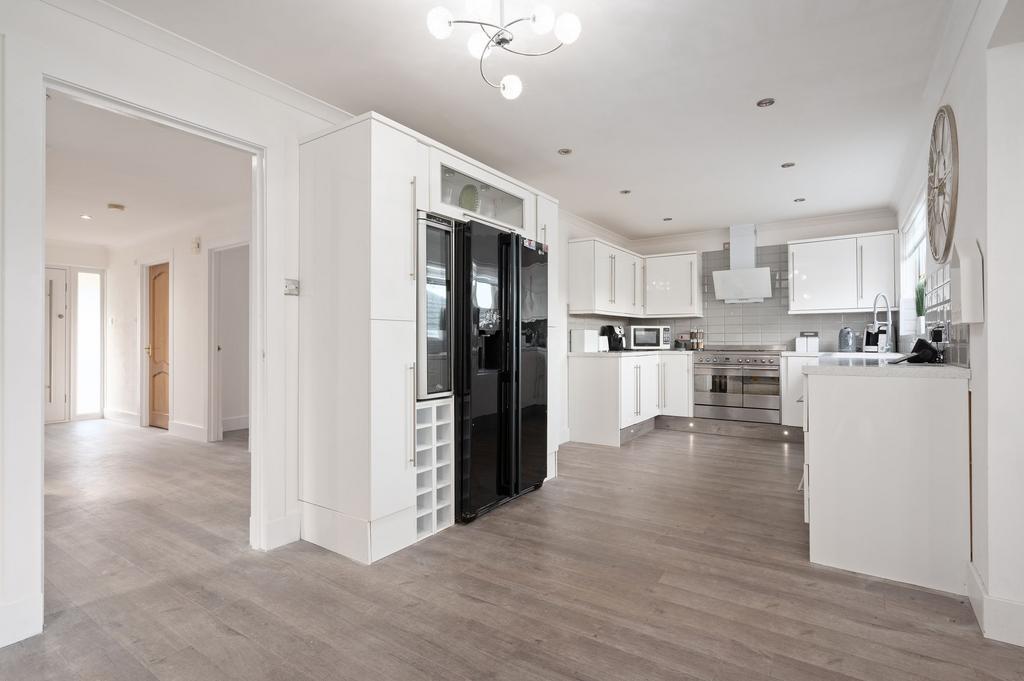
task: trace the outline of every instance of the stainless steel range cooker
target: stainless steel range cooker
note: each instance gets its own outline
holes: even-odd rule
[[[780,424],[780,370],[782,346],[718,346],[706,348],[703,352],[694,353],[694,417],[776,424]]]

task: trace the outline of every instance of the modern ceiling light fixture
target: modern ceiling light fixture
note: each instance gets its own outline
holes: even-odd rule
[[[633,191],[629,189],[623,189],[618,192],[622,195],[630,195]]]
[[[484,62],[495,47],[516,55],[534,57],[544,56],[576,41],[581,33],[581,24],[577,15],[567,12],[556,16],[552,9],[545,5],[537,5],[530,15],[506,21],[504,0],[499,0],[499,11],[498,24],[474,19],[456,19],[450,10],[444,7],[434,7],[427,15],[427,28],[436,39],[443,40],[451,36],[457,23],[478,26],[481,32],[470,35],[467,45],[469,55],[478,60],[481,78],[490,86],[499,90],[506,99],[515,99],[521,94],[523,87],[522,81],[517,75],[509,74],[500,79],[497,83],[488,78],[484,69]],[[555,39],[559,41],[557,45],[545,51],[535,52],[520,51],[509,47],[515,39],[512,27],[527,22],[535,35],[545,35],[553,31]]]
[[[91,220],[93,219],[91,215],[87,214],[81,214],[79,219],[86,220]]]
[[[806,201],[806,199],[802,197],[801,197],[793,199],[794,203],[802,203]]]
[[[574,150],[571,148],[566,148],[559,148],[557,151],[558,154],[563,156],[567,156],[572,154]]]
[[[786,169],[792,168],[796,165],[795,162],[786,162],[781,164],[781,168]]]
[[[760,108],[766,108],[772,106],[777,102],[774,98],[768,97],[770,98],[764,98],[756,102],[756,106]]]

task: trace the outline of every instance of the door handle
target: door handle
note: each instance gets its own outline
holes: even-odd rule
[[[152,355],[152,350],[150,345],[146,345],[144,349],[146,355],[151,357]]]
[[[859,246],[858,259],[858,273],[857,271],[858,279],[858,307],[863,297],[863,281],[864,249],[863,245]]]
[[[635,365],[636,379],[636,415],[640,415],[642,410],[641,399],[642,389],[641,385],[642,381],[642,373],[640,365]]]
[[[542,226],[542,228],[543,238],[542,243],[547,244],[547,226],[546,224]]]
[[[633,264],[633,295],[632,304],[635,308],[636,305],[637,283],[637,264],[635,261]]]
[[[617,286],[616,257],[613,253],[610,257],[611,277],[611,296],[612,294],[611,302],[615,304],[617,296]]]
[[[791,302],[795,302],[795,286],[796,282],[795,259],[795,253],[791,252],[790,282],[791,296]]]
[[[414,175],[411,180],[412,204],[412,258],[410,268],[410,278],[415,281],[417,277],[418,251],[418,230],[417,199],[417,179]]]
[[[690,265],[690,304],[692,308],[694,301],[694,289],[696,285],[696,282],[694,278],[694,263],[691,258],[689,265]]]

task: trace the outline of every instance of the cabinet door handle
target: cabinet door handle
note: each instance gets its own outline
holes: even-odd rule
[[[543,238],[542,243],[547,244],[547,226],[546,224],[542,226],[541,230],[543,234]]]
[[[614,254],[608,255],[609,261],[609,280],[610,282],[609,299],[610,304],[615,302],[615,271]]]
[[[858,260],[858,269],[857,273],[858,281],[858,307],[860,306],[860,302],[863,298],[863,276],[864,254],[864,247],[859,245]]]
[[[795,259],[795,253],[791,252],[790,284],[791,294],[791,302],[795,302],[795,288],[796,282]]]
[[[412,204],[412,257],[410,269],[410,278],[415,281],[417,277],[418,251],[418,226],[417,203],[417,178],[414,176],[411,180]]]
[[[690,302],[691,308],[694,304],[694,289],[696,285],[696,281],[694,279],[694,263],[691,258],[689,265],[690,265]]]
[[[646,276],[646,263],[641,267],[642,289],[642,306],[645,312],[647,307],[647,289],[646,285],[647,281]]]
[[[635,394],[634,398],[635,404],[634,415],[640,415],[640,388],[641,374],[639,365],[634,365],[635,383]]]

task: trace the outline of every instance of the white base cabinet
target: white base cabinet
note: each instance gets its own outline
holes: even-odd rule
[[[613,446],[620,446],[620,431],[660,415],[693,416],[692,386],[692,356],[689,352],[669,351],[614,353],[569,353],[569,420],[570,434],[573,441]]]
[[[802,428],[804,424],[805,383],[802,371],[803,367],[816,365],[820,362],[818,355],[788,355],[784,353],[781,359],[780,379],[781,425]]]

